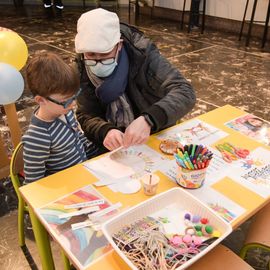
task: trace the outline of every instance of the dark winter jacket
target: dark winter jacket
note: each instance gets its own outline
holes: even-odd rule
[[[196,99],[194,91],[192,87],[176,68],[172,67],[170,63],[161,55],[156,47],[150,40],[144,36],[142,32],[135,28],[121,23],[121,37],[129,58],[129,77],[126,92],[129,98],[135,119],[146,112],[154,123],[153,133],[173,125],[193,108]],[[77,117],[87,137],[96,143],[102,145],[107,132],[111,129],[119,129],[112,124],[106,121],[106,104],[102,103],[97,97],[95,93],[95,88],[89,79],[81,59],[79,61],[79,68],[81,72],[81,84],[82,92],[78,99],[78,104]]]

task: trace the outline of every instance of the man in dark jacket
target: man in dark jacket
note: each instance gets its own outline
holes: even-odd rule
[[[78,62],[81,75],[81,84],[82,92],[78,99],[77,117],[87,137],[110,150],[116,149],[121,146],[128,147],[132,145],[145,143],[150,134],[173,125],[193,108],[196,98],[192,87],[176,68],[172,67],[170,63],[161,55],[155,45],[136,28],[123,24],[119,24],[119,18],[115,13],[99,8],[85,13],[79,18],[77,26],[77,34],[75,38],[75,48],[79,56]]]

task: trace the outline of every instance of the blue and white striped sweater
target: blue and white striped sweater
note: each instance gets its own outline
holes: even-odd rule
[[[73,111],[69,111],[67,115],[65,115],[62,121],[59,117],[52,122],[45,122],[33,115],[28,129],[22,140],[24,147],[24,163],[25,183],[32,182],[44,177],[84,161],[96,154],[98,150],[94,144],[88,141],[79,127],[79,125],[75,118]]]

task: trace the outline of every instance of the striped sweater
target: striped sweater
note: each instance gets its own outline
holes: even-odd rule
[[[51,122],[45,122],[33,115],[28,129],[22,140],[24,147],[24,163],[25,183],[29,183],[84,161],[94,156],[98,150],[94,144],[88,141],[81,130],[72,110],[67,114],[60,117]]]

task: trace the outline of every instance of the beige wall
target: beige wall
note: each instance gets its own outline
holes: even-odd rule
[[[207,0],[206,13],[208,15],[218,17],[242,21],[243,16],[246,2],[246,0]],[[184,0],[155,0],[157,6],[174,9],[182,10]],[[268,4],[268,0],[259,0],[257,6],[255,17],[255,20],[265,20]],[[247,18],[250,18],[253,4],[253,0],[250,0],[249,7],[247,14]],[[119,4],[128,4],[128,0],[119,0]],[[190,0],[186,0],[186,9],[189,9],[190,5]],[[201,0],[202,5],[203,0]]]

